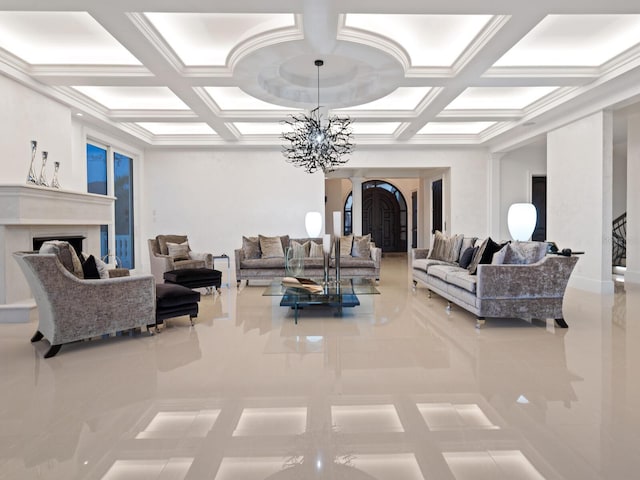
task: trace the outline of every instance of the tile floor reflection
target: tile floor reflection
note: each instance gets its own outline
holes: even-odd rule
[[[221,295],[203,297],[199,319],[193,328],[187,318],[170,319],[164,332],[155,336],[116,337],[66,346],[52,359],[41,358],[48,345],[28,343],[36,324],[0,324],[0,370],[3,388],[0,403],[0,479],[182,480],[187,479],[239,480],[288,479],[410,480],[435,479],[636,479],[640,470],[640,382],[635,368],[640,364],[640,289],[618,284],[615,296],[602,296],[568,290],[564,313],[570,329],[557,329],[552,322],[489,319],[481,330],[475,330],[475,317],[455,307],[449,312],[441,297],[428,298],[424,289],[411,290],[406,257],[384,258],[378,296],[365,297],[362,306],[347,310],[341,319],[328,310],[304,309],[296,326],[291,311],[278,306],[277,299],[261,296],[261,286],[224,289]]]

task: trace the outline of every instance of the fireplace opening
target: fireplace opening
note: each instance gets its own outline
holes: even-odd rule
[[[38,251],[44,242],[49,241],[58,240],[63,241],[67,241],[74,249],[80,258],[81,253],[83,250],[83,240],[87,237],[81,236],[69,236],[59,235],[61,236],[39,237],[33,237],[33,250]]]

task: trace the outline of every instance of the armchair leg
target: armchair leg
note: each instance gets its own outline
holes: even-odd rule
[[[477,317],[475,328],[478,329],[480,329],[485,323],[485,318],[483,317]]]
[[[45,353],[44,358],[50,358],[56,355],[59,351],[62,345],[60,344],[56,345],[51,345],[51,346],[47,352]]]
[[[194,318],[196,318],[196,315],[191,315],[189,316],[190,320],[191,326],[194,326]]]
[[[43,335],[40,331],[36,331],[35,333],[30,340],[32,343],[40,341],[43,337]]]
[[[558,327],[563,328],[568,328],[568,325],[563,318],[556,318],[555,321]]]

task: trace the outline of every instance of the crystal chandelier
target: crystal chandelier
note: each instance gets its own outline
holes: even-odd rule
[[[324,64],[323,60],[314,60],[317,68],[317,107],[310,111],[308,115],[304,114],[291,115],[290,119],[281,122],[289,126],[290,130],[284,132],[280,138],[290,143],[283,146],[283,154],[288,162],[297,167],[303,167],[307,173],[314,173],[320,169],[325,173],[333,171],[337,165],[342,165],[349,161],[342,156],[350,154],[356,146],[353,142],[353,133],[351,129],[352,120],[348,117],[329,116],[323,124],[320,111],[320,67]]]

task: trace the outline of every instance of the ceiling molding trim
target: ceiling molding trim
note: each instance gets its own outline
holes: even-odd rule
[[[115,109],[109,111],[109,118],[114,121],[133,122],[153,121],[170,122],[187,122],[200,121],[199,116],[190,110],[177,111],[175,110],[170,111],[166,110],[125,110]]]
[[[518,119],[525,115],[525,111],[521,109],[480,109],[474,110],[452,109],[450,110],[444,110],[437,115],[434,121],[447,122],[458,122],[471,119],[473,121],[503,121],[506,119]]]
[[[125,15],[139,31],[163,58],[166,62],[172,66],[175,71],[180,73],[184,70],[185,66],[179,57],[153,25],[143,13],[127,12]]]
[[[554,78],[558,77],[572,79],[597,78],[600,73],[600,67],[564,67],[550,66],[502,67],[490,67],[482,77],[487,79],[496,78]]]
[[[304,34],[302,30],[298,15],[295,15],[295,22],[294,26],[286,27],[260,33],[244,40],[232,48],[228,55],[226,62],[227,67],[232,73],[239,61],[246,56],[265,47],[277,44],[304,40]]]
[[[506,24],[510,21],[511,17],[510,15],[496,15],[491,18],[484,27],[455,61],[452,66],[453,75],[456,75],[462,71],[477,55],[481,53],[483,49]]]
[[[400,44],[388,38],[369,31],[344,26],[344,16],[341,16],[342,22],[338,29],[337,40],[342,41],[357,43],[381,50],[394,58],[401,64],[405,73],[411,68],[411,63],[409,54]]]

